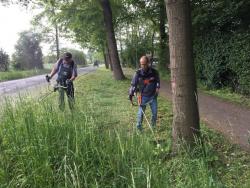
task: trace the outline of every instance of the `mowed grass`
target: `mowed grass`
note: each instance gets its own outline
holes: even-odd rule
[[[30,99],[23,99],[14,105],[6,100],[7,105],[2,109],[0,125],[0,187],[106,187],[138,187],[142,188],[149,187],[163,188],[170,187],[250,187],[250,156],[236,147],[231,145],[221,136],[209,130],[202,126],[202,132],[204,140],[204,145],[198,144],[192,151],[182,150],[176,155],[171,155],[171,128],[172,116],[170,103],[159,97],[159,110],[158,127],[153,135],[144,122],[144,133],[137,134],[135,127],[137,107],[132,107],[127,99],[128,88],[131,80],[119,81],[113,80],[111,72],[103,69],[85,76],[81,76],[75,81],[76,93],[76,109],[72,112],[67,109],[63,112],[57,109],[56,92],[41,102]],[[132,71],[126,71],[127,77],[132,77]],[[147,117],[150,117],[149,109],[147,109]],[[161,144],[158,148],[155,139]]]
[[[207,94],[221,98],[227,101],[230,101],[240,105],[243,106],[250,108],[250,96],[238,94],[231,91],[229,88],[215,89],[210,90],[203,86],[201,86],[202,91]]]

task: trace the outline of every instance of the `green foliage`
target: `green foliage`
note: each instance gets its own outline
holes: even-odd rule
[[[250,2],[247,0],[234,0],[230,1],[222,0],[194,0],[192,2],[193,10],[193,14],[192,18],[195,42],[194,43],[195,59],[198,77],[204,85],[210,88],[220,88],[225,86],[230,88],[234,91],[245,94],[249,94],[250,92],[249,88],[250,78],[249,68],[250,64],[249,48],[250,38],[248,29],[250,25],[250,12],[249,14]]]
[[[68,32],[72,34],[74,40],[80,44],[84,48],[89,48],[102,49],[105,39],[105,35],[103,19],[102,11],[98,1],[91,1],[80,0],[70,3],[66,3],[68,4],[63,3],[59,4],[57,8],[60,9],[60,13],[56,16],[64,32]]]
[[[123,48],[121,51],[121,57],[123,64],[128,66],[135,67],[138,65],[138,61],[141,56],[146,54],[154,57],[158,62],[162,69],[166,69],[167,65],[169,62],[167,46],[166,21],[166,8],[163,0],[152,1],[150,0],[129,0],[123,2],[123,6],[127,11],[124,13],[117,16],[118,23],[119,27],[118,33],[121,32],[123,37],[119,37],[119,33],[117,39],[118,37],[119,42],[123,44]]]
[[[61,57],[62,57],[64,52],[68,52],[72,53],[73,58],[74,62],[78,65],[86,65],[87,63],[85,55],[83,51],[67,48],[62,48],[61,51],[62,52]],[[57,60],[56,55],[53,54],[51,55],[44,56],[43,60],[45,64],[54,64]]]
[[[9,67],[9,55],[7,53],[2,50],[4,49],[0,49],[0,71],[7,71]]]
[[[0,183],[2,187],[127,187],[197,187],[249,187],[250,159],[249,155],[225,142],[225,138],[206,129],[202,133],[204,140],[204,145],[198,144],[194,150],[190,151],[183,149],[178,156],[169,155],[171,143],[171,126],[172,117],[170,104],[162,99],[159,99],[159,119],[158,124],[159,128],[155,133],[161,144],[160,148],[156,147],[155,141],[150,130],[146,128],[143,134],[137,135],[134,131],[137,108],[132,108],[124,95],[129,85],[129,80],[120,82],[110,79],[111,75],[110,71],[101,71],[81,77],[76,82],[77,91],[82,91],[76,94],[76,111],[72,112],[68,111],[62,112],[58,110],[54,96],[41,103],[23,98],[15,106],[8,102],[2,113],[3,117],[0,122]],[[128,76],[133,76],[131,71]]]
[[[42,51],[40,45],[40,38],[38,34],[30,31],[24,31],[19,34],[20,36],[15,47],[15,52],[13,55],[13,67],[16,69],[21,69],[21,70],[37,68],[38,69],[42,69],[43,67],[42,56]]]
[[[81,65],[85,65],[87,64],[86,57],[86,56],[83,51],[72,49],[67,48],[63,48],[61,49],[62,53],[67,52],[68,52],[72,53],[73,59],[76,64]]]
[[[192,0],[193,12],[192,10],[193,18],[192,18],[195,34],[198,35],[203,35],[209,31],[231,32],[233,31],[240,30],[242,31],[247,30],[250,24],[250,11],[249,13],[250,5],[250,1],[246,0],[229,0],[231,1],[225,0]]]
[[[198,77],[204,85],[205,84],[208,88],[215,88],[228,87],[235,91],[245,94],[249,94],[250,92],[249,87],[250,89],[250,56],[249,52],[250,48],[250,35],[246,33],[236,33],[232,35],[220,33],[213,33],[204,37],[196,38],[194,45],[195,60],[197,73]]]
[[[133,36],[130,42],[128,39],[125,44],[126,44],[126,48],[122,51],[121,56],[123,60],[123,64],[130,67],[138,67],[139,65],[139,60],[141,56],[147,54],[145,53],[150,52],[153,50],[152,47],[151,40],[148,40],[151,38],[150,34],[152,33],[148,32],[145,36],[140,36],[140,38],[137,36]],[[134,41],[133,39],[134,37]]]

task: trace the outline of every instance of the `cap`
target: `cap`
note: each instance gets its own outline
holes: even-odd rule
[[[71,59],[72,58],[72,54],[69,52],[65,52],[63,56],[64,59]]]

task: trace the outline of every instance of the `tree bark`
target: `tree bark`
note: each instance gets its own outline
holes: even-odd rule
[[[108,46],[107,45],[106,52],[106,58],[109,65],[111,71],[113,71],[113,67],[112,64],[109,50]]]
[[[106,55],[105,44],[103,47],[103,54],[105,66],[106,69],[109,69],[109,63]]]
[[[57,59],[61,58],[60,57],[60,53],[59,42],[59,37],[58,26],[59,25],[55,24],[56,38],[56,49]]]
[[[124,61],[123,54],[123,50],[122,37],[122,32],[121,30],[119,35],[120,37],[120,57],[122,66],[125,67],[126,66]]]
[[[173,101],[173,127],[172,131],[173,141],[173,148],[175,151],[178,147],[180,140],[184,140],[186,144],[191,145],[194,143],[196,135],[199,138],[199,128],[200,130],[199,121],[199,116],[197,100],[197,90],[196,85],[195,70],[193,60],[192,38],[191,23],[191,16],[190,1],[186,0],[165,0],[167,8],[167,14],[169,26],[169,39],[171,70],[172,99]]]
[[[103,11],[105,27],[107,34],[107,39],[108,45],[111,61],[111,66],[112,64],[114,78],[117,80],[121,80],[125,78],[120,63],[118,54],[116,41],[114,31],[112,19],[112,11],[111,9],[109,0],[100,0]]]
[[[55,31],[55,41],[56,45],[55,43],[56,47],[56,51],[57,59],[61,58],[60,57],[60,53],[59,40],[59,31],[57,22],[54,23]],[[56,2],[54,2],[51,4],[52,8],[52,14],[55,18],[56,15],[55,10],[56,5],[54,3]]]
[[[167,15],[166,16],[166,12],[164,0],[160,0],[159,5],[160,12],[159,16],[159,22],[160,40],[160,44],[159,59],[160,59],[159,63],[159,67],[161,70],[165,69],[166,71],[169,63],[169,51],[167,47],[167,35],[165,27]]]
[[[152,61],[154,57],[154,42],[155,34],[155,30],[153,30],[152,37],[151,38],[151,42],[152,48],[151,52],[150,65],[152,66],[153,61]]]

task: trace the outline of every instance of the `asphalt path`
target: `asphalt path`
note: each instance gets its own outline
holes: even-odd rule
[[[244,150],[250,151],[250,108],[245,107],[231,102],[226,101],[217,97],[212,96],[199,91],[198,94],[199,111],[201,119],[211,128],[222,133],[224,135],[233,143],[240,145]],[[161,95],[171,101],[172,97],[170,83],[165,81],[161,81]]]

